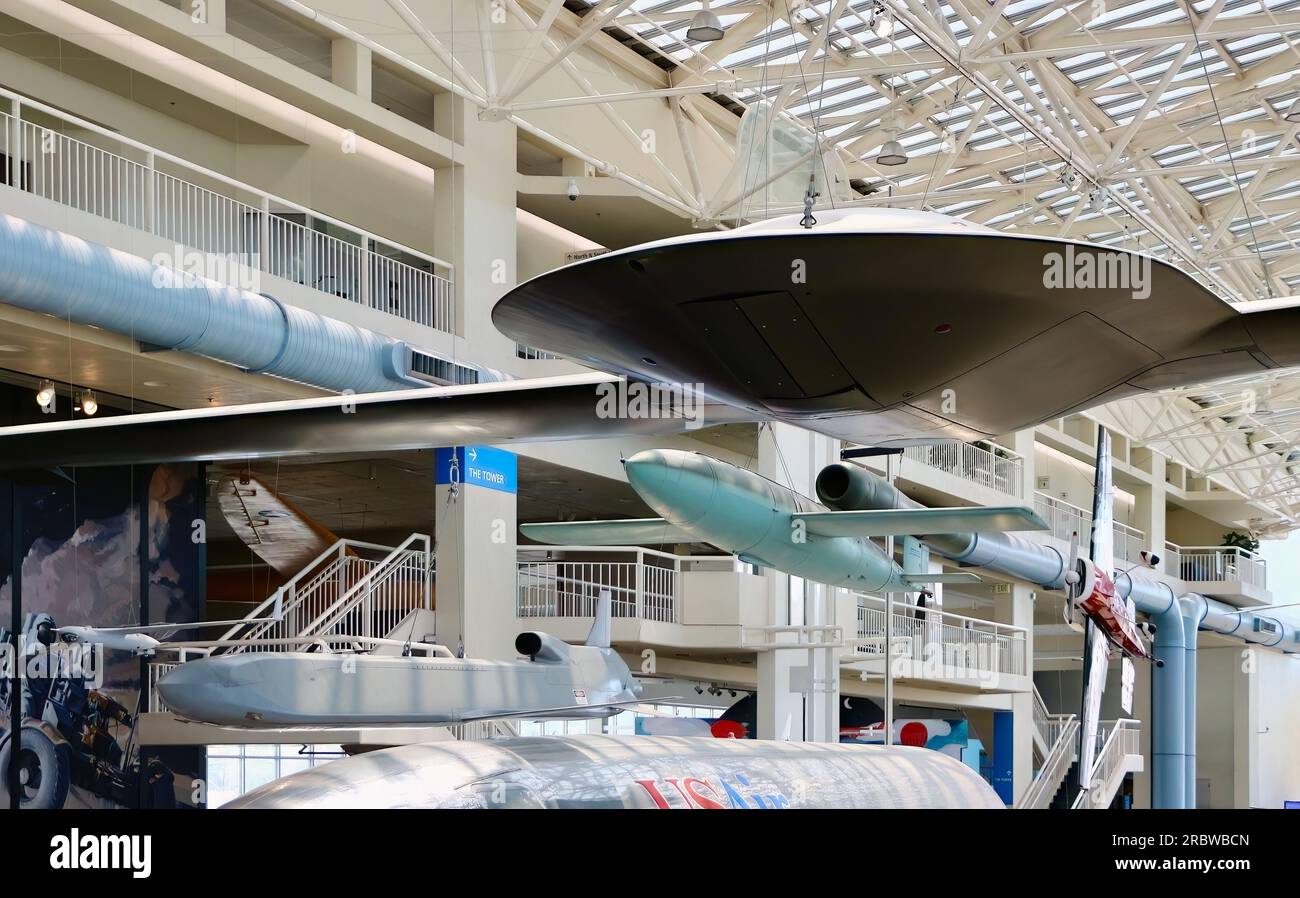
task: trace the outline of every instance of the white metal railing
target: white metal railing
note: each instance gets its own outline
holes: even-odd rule
[[[1060,737],[1072,715],[1065,714],[1055,714],[1049,711],[1036,686],[1033,691],[1034,698],[1033,713],[1035,729],[1041,743],[1044,747],[1044,752],[1048,752]]]
[[[419,608],[432,609],[433,562],[430,536],[423,534],[411,534],[401,545],[393,549],[382,559],[369,565],[369,570],[320,614],[304,626],[298,635],[361,637],[384,637],[414,610]]]
[[[455,333],[454,268],[446,262],[121,135],[32,99],[0,88],[0,96],[11,100],[19,114],[0,113],[0,185],[20,190],[226,260],[443,331]],[[23,107],[35,109],[68,127],[112,142],[118,153],[22,118]]]
[[[382,557],[392,550],[388,547],[352,540],[340,539],[307,564],[292,578],[246,616],[247,623],[236,624],[220,637],[222,641],[289,638],[299,635],[305,625],[330,607],[368,573]],[[279,620],[266,620],[274,615],[278,605],[280,612]]]
[[[1024,628],[895,602],[888,638],[892,640],[892,658],[943,664],[944,668],[993,675],[1002,674],[1028,676],[1027,635]],[[884,600],[857,592],[858,601],[856,638],[851,640],[842,660],[884,659],[886,633]]]
[[[1247,550],[1236,547],[1186,547],[1166,542],[1165,572],[1188,582],[1206,582],[1237,581],[1267,589],[1267,563],[1265,559]]]
[[[1064,779],[1077,756],[1077,736],[1079,724],[1075,715],[1069,715],[1064,721],[1057,739],[1053,742],[1043,763],[1030,786],[1014,806],[1020,809],[1042,809],[1048,807],[1059,790]]]
[[[523,360],[547,360],[560,358],[560,356],[517,342],[516,345],[516,357]]]
[[[1081,546],[1086,549],[1091,532],[1092,512],[1041,492],[1036,492],[1034,496],[1034,507],[1036,512],[1048,525],[1048,532],[1055,538],[1069,542],[1073,533],[1079,532]],[[1134,562],[1139,559],[1141,551],[1148,548],[1145,532],[1126,524],[1114,522],[1114,553],[1117,560]]]
[[[1140,721],[1132,719],[1122,719],[1115,721],[1102,721],[1097,734],[1097,748],[1094,758],[1090,789],[1077,795],[1072,808],[1109,808],[1119,784],[1119,779],[1127,772],[1126,763],[1127,756],[1140,754]]]
[[[968,481],[1020,498],[1024,496],[1023,458],[999,445],[992,451],[973,444],[950,441],[936,444],[904,447],[903,458],[941,470]]]
[[[433,564],[428,552],[429,536],[415,533],[399,549],[355,540],[341,539],[324,551],[247,616],[248,622],[235,625],[220,637],[220,641],[240,641],[242,645],[220,648],[220,652],[269,651],[267,641],[325,632],[338,633],[343,626],[357,625],[356,636],[383,636],[414,607],[432,608]],[[346,615],[364,603],[363,609],[349,620]],[[272,617],[278,604],[280,611],[279,619],[265,620]],[[424,549],[410,550],[409,545],[422,544]]]
[[[521,617],[593,617],[600,594],[607,589],[611,595],[613,617],[678,623],[680,599],[680,580],[683,564],[700,560],[637,547],[564,547],[564,559],[528,557],[539,553],[557,555],[556,550],[521,549],[517,567],[517,615]],[[600,560],[612,554],[621,560]]]
[[[513,738],[518,736],[518,732],[514,724],[506,720],[486,720],[454,725],[447,728],[455,739],[467,741],[482,740],[497,738]]]

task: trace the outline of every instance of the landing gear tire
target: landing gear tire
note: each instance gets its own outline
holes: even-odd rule
[[[19,740],[20,745],[18,759],[19,771],[20,807],[26,809],[49,810],[62,808],[67,800],[71,782],[71,758],[66,744],[53,738],[36,721],[22,724]],[[15,742],[11,737],[0,751],[0,771],[7,773]]]

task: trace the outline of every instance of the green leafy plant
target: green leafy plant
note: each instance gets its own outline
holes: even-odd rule
[[[1236,531],[1231,531],[1223,535],[1222,541],[1222,545],[1226,547],[1236,547],[1255,554],[1259,549],[1259,540],[1249,535]]]

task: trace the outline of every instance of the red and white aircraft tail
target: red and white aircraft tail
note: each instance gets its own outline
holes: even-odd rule
[[[1088,558],[1076,558],[1078,535],[1072,540],[1071,553],[1074,567],[1067,579],[1067,619],[1072,621],[1076,610],[1084,616],[1084,667],[1082,705],[1080,719],[1079,783],[1081,789],[1090,789],[1095,752],[1097,747],[1101,700],[1112,650],[1118,648],[1126,657],[1152,658],[1137,627],[1134,603],[1120,596],[1115,584],[1117,576],[1114,548],[1114,487],[1109,432],[1100,425],[1098,430],[1093,512]]]

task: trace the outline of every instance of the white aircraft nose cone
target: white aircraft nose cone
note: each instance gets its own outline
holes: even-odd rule
[[[191,719],[214,723],[237,723],[243,719],[247,709],[240,707],[243,703],[236,700],[240,687],[248,685],[251,681],[247,667],[233,662],[245,660],[223,658],[183,663],[163,676],[157,684],[159,694],[168,709]]]
[[[624,464],[629,483],[650,507],[668,521],[681,525],[688,525],[703,518],[711,508],[717,482],[708,460],[698,454],[679,450],[654,449],[641,451],[627,459]]]

